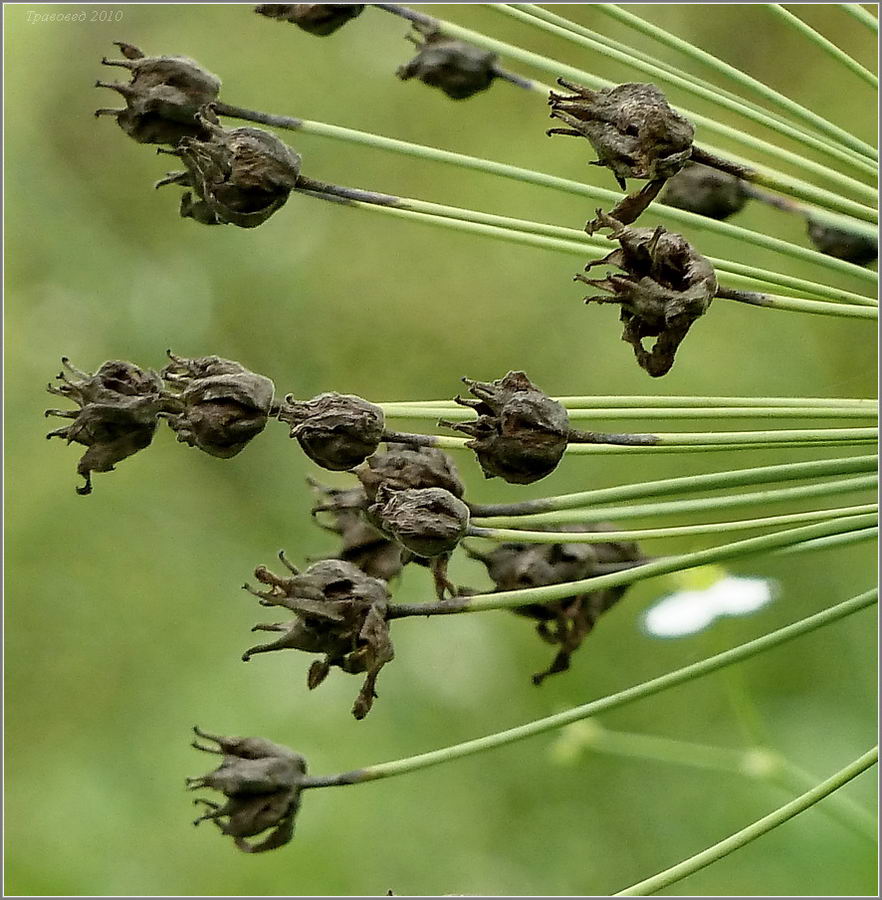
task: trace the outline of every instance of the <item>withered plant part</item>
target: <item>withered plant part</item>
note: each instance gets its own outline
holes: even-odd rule
[[[224,737],[207,733],[195,726],[194,731],[198,737],[218,745],[219,749],[194,741],[191,746],[205,752],[224,756],[220,766],[205,776],[185,779],[189,790],[209,788],[222,792],[228,799],[223,805],[200,798],[193,802],[207,807],[207,811],[194,821],[194,826],[205,820],[215,822],[222,834],[231,836],[238,848],[244,852],[256,853],[278,848],[290,842],[294,833],[295,818],[300,805],[300,794],[307,781],[305,759],[290,749],[261,738]],[[267,831],[271,832],[260,843],[250,843],[244,839],[256,837]]]
[[[179,157],[187,171],[170,173],[155,184],[156,188],[171,184],[193,188],[182,195],[179,214],[207,225],[230,224],[245,228],[256,227],[264,222],[284,205],[300,177],[301,157],[273,134],[250,126],[224,130],[209,106],[204,106],[195,116],[205,133],[204,137],[183,137],[170,153]]]
[[[229,459],[241,452],[250,440],[264,430],[273,404],[274,384],[269,378],[252,372],[237,362],[211,356],[190,359],[176,356],[169,349],[168,354],[171,361],[160,373],[171,389],[170,400],[174,414],[168,417],[169,424],[176,433],[178,441],[194,446],[213,456]]]
[[[474,450],[486,478],[498,476],[510,483],[527,484],[543,478],[556,468],[566,449],[569,432],[569,419],[564,407],[549,397],[533,384],[524,372],[512,371],[501,379],[488,383],[462,378],[476,399],[456,397],[456,402],[475,410],[478,416],[475,422],[454,423],[442,419],[439,424],[472,436],[466,446]]]
[[[807,220],[807,233],[812,244],[822,253],[860,265],[866,265],[878,259],[878,237],[852,231],[820,221],[809,216]]]
[[[575,279],[610,293],[585,297],[585,303],[619,303],[621,307],[620,319],[624,324],[622,339],[632,346],[639,365],[653,377],[663,376],[672,368],[677,349],[695,320],[706,312],[717,290],[716,275],[711,264],[680,235],[668,232],[661,226],[654,228],[629,228],[598,208],[596,220],[611,231],[610,240],[618,240],[620,247],[605,258],[588,263],[586,270],[598,265],[611,265],[620,268],[624,274],[610,274],[599,280],[578,274]],[[650,336],[658,338],[650,351],[644,349],[642,341]]]
[[[133,364],[122,361],[107,361],[93,374],[76,369],[66,357],[62,357],[63,370],[57,377],[58,385],[49,384],[47,390],[51,393],[71,400],[77,404],[78,410],[47,409],[45,415],[74,420],[69,426],[61,427],[49,433],[46,438],[59,437],[88,447],[77,465],[77,473],[85,479],[84,485],[76,488],[78,494],[87,495],[92,491],[91,472],[111,472],[117,463],[149,445],[156,430],[159,414],[163,408],[162,381],[156,372],[143,370]]]
[[[247,662],[255,654],[282,649],[295,649],[324,655],[324,659],[313,662],[308,672],[307,683],[310,689],[317,687],[326,677],[333,665],[350,674],[367,673],[352,710],[354,717],[360,720],[367,715],[376,696],[375,685],[380,669],[395,656],[386,620],[390,595],[385,582],[368,576],[353,564],[340,560],[321,560],[301,574],[281,552],[279,557],[291,573],[286,576],[277,576],[261,565],[255,571],[255,578],[270,589],[260,592],[245,584],[245,589],[259,598],[263,606],[281,606],[294,612],[297,617],[289,622],[257,625],[253,630],[282,632],[282,636],[273,642],[252,647],[244,653],[242,659]]]
[[[290,436],[296,439],[307,456],[321,467],[334,471],[352,470],[377,451],[384,433],[384,415],[381,408],[357,396],[329,392],[321,394],[311,400],[298,402],[289,394],[277,415],[280,420],[291,425]]]
[[[746,184],[741,179],[722,171],[689,161],[681,170],[668,181],[662,200],[668,205],[718,220],[725,220],[742,209],[751,195],[746,189]]]
[[[439,449],[427,447],[412,447],[390,442],[387,452],[374,454],[355,473],[365,490],[369,501],[373,503],[376,499],[379,486],[384,485],[392,490],[415,489],[435,487],[443,488],[458,498],[463,498],[465,489],[453,460],[448,454]]]
[[[303,30],[313,35],[324,36],[332,34],[352,19],[361,14],[364,9],[364,4],[294,4],[290,5],[272,4],[262,4],[255,7],[255,12],[270,18],[295,24]]]
[[[114,42],[122,53],[123,59],[102,58],[102,65],[123,67],[130,71],[132,80],[128,83],[96,81],[96,86],[115,90],[125,99],[126,105],[123,109],[97,109],[95,116],[114,116],[123,131],[139,143],[165,144],[174,145],[183,137],[203,138],[207,136],[203,124],[197,120],[196,115],[201,107],[218,99],[221,83],[219,78],[203,69],[192,59],[174,56],[148,57],[137,47],[123,42]]]
[[[500,545],[487,554],[465,545],[466,553],[485,564],[497,591],[515,590],[569,582],[602,574],[607,566],[625,563],[639,563],[643,557],[637,545],[633,542],[532,544],[511,542]],[[538,685],[550,675],[569,669],[571,655],[578,649],[601,615],[621,599],[628,589],[627,585],[585,593],[546,604],[534,604],[513,609],[516,614],[538,620],[537,632],[543,640],[560,648],[548,669],[533,675],[533,683]],[[577,532],[600,532],[612,530],[613,526],[607,523],[565,526],[559,530]]]

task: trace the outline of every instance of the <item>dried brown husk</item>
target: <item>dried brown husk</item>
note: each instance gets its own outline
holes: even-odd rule
[[[361,14],[364,9],[364,4],[293,4],[289,5],[273,4],[262,4],[255,7],[255,12],[270,18],[295,24],[303,30],[315,36],[326,36],[335,32],[349,21]]]
[[[734,175],[700,164],[688,162],[683,169],[667,182],[662,200],[665,204],[717,220],[725,220],[743,209],[748,199],[744,181]]]
[[[374,454],[356,472],[370,502],[375,501],[379,486],[384,485],[393,490],[412,489],[436,487],[443,488],[458,498],[463,497],[465,489],[455,464],[448,454],[436,448],[422,447],[412,447],[401,444],[389,443],[387,451]]]
[[[440,88],[449,98],[458,100],[465,99],[489,88],[497,74],[496,55],[465,42],[447,38],[437,32],[422,32],[423,38],[410,37],[420,50],[415,57],[396,71],[401,80],[416,78],[428,86]]]
[[[822,253],[860,265],[866,265],[878,259],[878,237],[849,230],[809,217],[807,221],[807,233],[814,247]]]

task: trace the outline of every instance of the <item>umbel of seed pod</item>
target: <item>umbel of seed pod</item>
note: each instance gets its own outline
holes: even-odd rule
[[[173,56],[147,57],[138,47],[122,42],[115,42],[122,54],[122,59],[102,59],[102,65],[123,67],[130,71],[132,80],[128,83],[98,81],[95,86],[114,89],[125,99],[126,107],[121,109],[102,108],[96,111],[96,116],[108,115],[115,117],[120,128],[137,142],[175,145],[183,137],[205,137],[205,128],[195,117],[200,108],[218,99],[221,83],[219,78],[203,69],[190,58]]]
[[[601,280],[576,274],[575,279],[610,293],[585,297],[585,303],[620,303],[620,319],[624,325],[622,339],[632,346],[639,365],[653,377],[663,376],[671,369],[678,348],[693,323],[707,311],[716,292],[717,284],[713,266],[680,235],[668,232],[663,228],[630,228],[597,209],[597,221],[611,230],[610,239],[619,241],[620,247],[605,258],[588,263],[586,270],[598,265],[614,265],[621,269],[624,274],[610,274]],[[643,340],[650,337],[657,338],[650,352],[643,347]]]
[[[318,36],[326,36],[336,31],[349,21],[361,14],[364,9],[364,4],[294,4],[290,5],[272,4],[262,4],[255,7],[255,12],[270,18],[295,24],[306,32]]]
[[[394,443],[388,445],[388,452],[372,455],[355,473],[363,486],[368,499],[371,503],[375,501],[379,487],[384,485],[393,490],[418,489],[434,487],[442,488],[461,499],[465,489],[453,460],[448,454],[436,448],[414,447]]]
[[[555,469],[566,450],[569,432],[569,420],[565,408],[549,397],[533,384],[524,372],[512,371],[501,379],[488,383],[463,379],[475,399],[456,397],[456,402],[474,409],[479,416],[474,422],[454,423],[442,420],[439,424],[473,436],[466,446],[474,450],[486,477],[500,476],[509,483],[528,484],[543,478]]]
[[[183,137],[171,153],[180,157],[187,171],[170,173],[156,183],[155,187],[173,184],[193,188],[182,195],[179,215],[207,225],[230,224],[245,228],[256,227],[264,222],[284,205],[300,177],[301,157],[274,135],[254,127],[241,127],[228,130],[221,127],[210,107],[206,106],[196,114],[196,120],[204,128],[204,137]]]
[[[593,90],[559,78],[558,83],[573,93],[569,95],[550,93],[551,117],[562,121],[569,127],[550,129],[547,133],[586,137],[599,157],[595,164],[609,167],[624,190],[626,178],[653,180],[670,178],[680,170],[691,155],[694,129],[689,121],[670,107],[663,93],[653,84],[627,83],[600,90]]]
[[[47,389],[50,393],[72,400],[80,408],[76,410],[47,409],[44,414],[73,420],[69,426],[61,427],[49,433],[46,438],[58,437],[87,447],[77,466],[77,473],[85,479],[84,485],[76,489],[82,496],[92,492],[91,473],[112,471],[117,463],[149,445],[156,430],[159,414],[163,408],[162,381],[156,372],[143,370],[131,363],[122,361],[106,361],[95,374],[84,372],[74,367],[64,356],[61,361],[64,369],[57,377],[58,385],[49,384]]]
[[[380,669],[395,656],[386,620],[389,598],[386,582],[368,576],[356,566],[342,560],[321,560],[301,573],[280,553],[281,559],[291,574],[279,577],[262,566],[255,569],[255,577],[261,584],[269,586],[268,590],[258,591],[245,586],[248,591],[259,597],[262,605],[284,607],[294,612],[297,618],[288,622],[257,625],[253,630],[281,632],[282,636],[275,641],[250,648],[241,657],[247,662],[255,654],[282,649],[293,649],[324,655],[324,659],[315,661],[308,670],[307,685],[312,690],[324,680],[333,665],[350,674],[365,673],[366,677],[352,709],[354,717],[360,720],[367,715],[376,696],[375,685]]]
[[[192,746],[207,753],[222,755],[221,766],[201,777],[187,778],[187,787],[191,790],[210,788],[224,794],[227,799],[223,805],[201,798],[193,802],[207,807],[207,811],[194,821],[194,826],[205,820],[214,822],[222,834],[231,836],[239,850],[250,853],[264,852],[287,844],[293,837],[295,820],[300,804],[300,796],[306,775],[306,760],[288,748],[258,737],[224,737],[207,733],[195,727],[197,737],[218,745],[219,749],[194,741]],[[245,839],[256,837],[266,832],[270,833],[259,843],[250,843]]]
[[[748,194],[744,188],[744,182],[735,176],[704,165],[688,162],[683,169],[667,182],[662,201],[668,205],[718,220],[725,220],[741,210],[747,202]]]
[[[176,432],[178,441],[196,447],[213,456],[227,458],[237,455],[266,425],[272,405],[275,386],[270,379],[250,371],[239,363],[214,356],[195,358],[181,358],[168,351],[171,362],[162,370],[162,376],[171,389],[168,402],[174,412],[168,419],[170,427]]]
[[[277,415],[280,420],[291,425],[290,436],[296,439],[308,457],[323,468],[335,471],[349,470],[362,463],[378,449],[384,430],[384,415],[382,409],[356,396],[331,392],[321,394],[311,400],[298,402],[289,394]]]
[[[488,88],[498,73],[496,65],[497,56],[470,44],[445,37],[437,31],[421,29],[414,26],[420,36],[408,35],[408,39],[418,46],[418,53],[414,58],[397,70],[398,77],[403,80],[417,78],[428,86],[440,88],[448,97],[458,100],[468,98]]]
[[[809,217],[807,221],[807,232],[810,240],[817,250],[825,254],[860,265],[865,265],[878,259],[878,237],[837,227],[828,223]]]
[[[498,591],[516,590],[568,582],[592,577],[625,565],[639,563],[643,558],[638,546],[630,542],[530,544],[503,543],[487,554],[465,547],[470,556],[483,562]],[[514,609],[515,613],[538,621],[537,632],[543,640],[560,648],[548,669],[533,675],[533,683],[539,685],[549,675],[565,671],[569,668],[571,655],[579,648],[600,617],[624,596],[629,586],[623,585],[585,593],[544,604],[532,604]],[[600,532],[612,530],[613,526],[607,523],[567,526],[560,530],[576,532]]]

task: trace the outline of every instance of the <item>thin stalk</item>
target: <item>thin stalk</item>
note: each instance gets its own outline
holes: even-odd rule
[[[873,88],[878,88],[878,78],[870,71],[825,37],[812,28],[780,4],[762,4],[769,10],[806,37],[814,44],[819,47],[839,63],[843,65],[861,78]]]
[[[878,401],[874,399],[851,398],[733,397],[701,396],[656,396],[580,395],[553,398],[569,409],[579,408],[614,409],[663,407],[689,409],[717,408],[724,411],[733,408],[820,408],[862,410],[873,415],[878,414]],[[439,400],[397,401],[378,404],[385,407],[436,407],[455,410],[459,406],[454,399]]]
[[[853,516],[877,511],[878,507],[874,503],[855,506],[818,510],[783,515],[722,522],[645,529],[619,530],[585,533],[572,532],[530,531],[517,528],[488,528],[471,525],[467,532],[469,536],[488,539],[497,542],[516,542],[545,544],[568,543],[600,543],[620,541],[634,541],[715,534],[723,534],[760,529],[781,525],[803,524]]]
[[[611,440],[626,437],[646,437],[656,446],[681,446],[761,442],[766,443],[810,441],[843,440],[875,440],[878,436],[878,428],[861,428],[791,429],[787,430],[779,429],[766,431],[698,432],[659,432],[648,435],[616,435],[600,436],[601,443],[605,436]],[[579,440],[578,436],[571,436],[570,441]],[[576,453],[580,448],[573,448]]]
[[[790,819],[810,808],[876,764],[878,760],[878,747],[875,747],[832,776],[778,809],[725,839],[674,866],[618,892],[612,896],[643,896],[652,894],[678,882],[770,832]]]
[[[772,556],[784,556],[807,552],[814,553],[821,550],[834,549],[844,546],[869,541],[877,541],[880,528],[876,526],[871,528],[863,529],[848,533],[830,536],[809,541],[773,552]]]
[[[727,409],[671,408],[633,408],[611,409],[589,408],[568,408],[567,412],[571,421],[600,419],[604,420],[631,419],[732,419],[742,418],[753,419],[842,419],[846,418],[865,419],[876,419],[877,410],[853,408],[791,407],[732,407]],[[475,418],[474,411],[461,407],[441,408],[427,404],[426,406],[415,404],[411,406],[388,404],[379,404],[388,419],[437,419],[441,411],[445,418],[457,421],[467,421]]]
[[[858,3],[842,3],[838,4],[841,9],[859,21],[874,32],[878,34],[879,27],[877,18],[867,11]]]
[[[878,319],[878,311],[875,307],[832,303],[777,295],[760,292],[739,290],[721,286],[715,295],[720,298],[771,309],[805,312],[822,315],[845,316],[856,318]]]
[[[668,83],[684,91],[744,117],[792,140],[853,166],[861,165],[851,154],[842,151],[840,144],[874,161],[879,158],[873,147],[818,116],[810,114],[814,127],[835,138],[836,144],[802,131],[765,113],[748,107],[739,99],[733,100],[716,90],[692,79],[671,72],[643,60],[631,53],[618,50],[586,28],[533,4],[484,4],[497,11],[569,41],[583,48],[625,64],[660,81]],[[792,103],[796,111],[803,110],[798,104]]]
[[[741,662],[823,627],[830,625],[871,606],[877,601],[877,590],[872,590],[758,638],[674,671],[583,705],[497,733],[414,756],[374,765],[336,775],[310,778],[304,787],[345,786],[413,772],[514,743],[627,705]]]

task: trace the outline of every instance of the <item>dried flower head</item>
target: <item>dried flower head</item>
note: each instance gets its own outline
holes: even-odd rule
[[[266,426],[273,401],[274,385],[270,379],[250,371],[238,363],[215,356],[188,359],[179,357],[168,351],[171,361],[162,371],[162,376],[174,393],[169,395],[175,415],[169,416],[169,424],[176,433],[179,441],[198,448],[213,456],[227,458],[237,455]]]
[[[389,451],[372,455],[356,473],[371,503],[376,499],[378,489],[382,484],[394,490],[436,487],[445,489],[458,498],[462,497],[465,489],[454,463],[448,454],[436,448],[414,447],[398,444],[388,444]]]
[[[639,563],[643,558],[638,546],[631,542],[605,542],[601,543],[567,543],[545,544],[503,543],[486,555],[466,546],[468,554],[484,563],[498,591],[516,590],[574,581],[599,575],[625,565]],[[515,613],[538,620],[537,633],[547,642],[560,647],[549,669],[533,675],[533,682],[538,685],[548,676],[569,669],[571,654],[578,649],[601,615],[622,598],[629,588],[625,585],[585,593],[544,604],[532,604],[514,609]],[[554,529],[576,532],[602,532],[614,529],[608,522],[595,524],[558,527]]]
[[[740,211],[746,203],[749,195],[745,189],[745,183],[738,177],[705,165],[689,162],[668,182],[662,200],[668,205],[719,220],[724,220]]]
[[[543,478],[555,469],[566,450],[569,432],[569,420],[565,408],[537,388],[522,371],[512,371],[502,378],[490,383],[479,382],[463,378],[475,400],[455,397],[457,403],[474,409],[479,416],[474,422],[454,423],[442,420],[438,423],[474,437],[465,445],[474,450],[486,477],[500,476],[509,483],[526,484]]]
[[[599,157],[595,164],[609,167],[624,190],[626,178],[654,180],[670,178],[680,170],[691,155],[694,129],[689,121],[670,107],[663,93],[653,84],[627,83],[600,90],[593,90],[559,78],[558,83],[570,91],[572,95],[550,94],[551,117],[562,121],[569,127],[550,129],[547,133],[586,137]]]
[[[222,834],[231,836],[239,850],[250,853],[264,852],[287,844],[294,835],[294,821],[300,805],[300,795],[306,775],[306,761],[302,756],[285,747],[261,738],[224,737],[206,733],[195,726],[194,731],[198,737],[217,744],[220,750],[194,741],[192,746],[202,751],[224,756],[220,766],[205,776],[186,779],[188,790],[211,788],[224,794],[228,800],[223,805],[201,798],[193,802],[206,806],[209,810],[195,820],[194,825],[206,820],[214,821]],[[263,841],[253,845],[244,839],[257,836],[272,829]]]
[[[170,56],[148,57],[137,47],[123,42],[115,42],[123,55],[122,59],[102,58],[102,65],[123,67],[131,71],[131,83],[97,81],[96,86],[115,90],[125,99],[126,105],[123,109],[100,109],[94,114],[114,116],[122,130],[139,143],[165,144],[174,145],[183,137],[202,138],[206,136],[204,126],[195,118],[200,108],[218,99],[221,83],[219,78],[203,69],[190,58]]]
[[[163,408],[162,381],[155,372],[143,370],[131,363],[122,361],[106,361],[95,374],[84,372],[74,367],[66,357],[62,357],[63,370],[57,377],[58,385],[49,384],[47,389],[50,393],[73,400],[80,409],[76,410],[47,409],[44,415],[72,419],[71,425],[53,430],[46,436],[64,438],[68,444],[75,442],[88,447],[77,465],[77,473],[85,479],[85,484],[75,490],[84,496],[92,491],[91,472],[111,472],[117,463],[149,445],[156,430],[159,414]]]
[[[245,228],[256,227],[264,222],[284,205],[300,177],[301,157],[274,135],[254,127],[241,127],[228,130],[221,127],[210,107],[206,105],[195,116],[206,133],[201,137],[183,137],[170,154],[180,157],[187,171],[170,173],[155,184],[156,188],[171,184],[193,188],[193,192],[186,191],[181,198],[180,215],[208,225],[231,224]]]
[[[384,430],[384,415],[381,408],[356,396],[331,392],[321,394],[308,401],[298,402],[289,394],[278,414],[280,420],[291,425],[290,437],[296,438],[308,457],[322,467],[334,471],[349,470],[362,463],[378,449]]]
[[[403,80],[417,78],[428,86],[440,88],[451,99],[466,99],[488,88],[498,73],[496,65],[496,55],[464,42],[447,38],[435,31],[417,30],[423,38],[408,34],[409,39],[418,46],[419,51],[415,57],[397,70],[398,77]]]
[[[618,240],[620,247],[605,258],[588,263],[586,270],[598,265],[615,265],[625,274],[610,274],[602,279],[592,279],[578,274],[575,279],[610,293],[586,297],[584,302],[617,303],[621,305],[620,319],[624,324],[622,339],[631,345],[640,366],[654,377],[665,375],[672,367],[677,349],[695,320],[706,312],[716,292],[717,284],[713,266],[680,235],[668,232],[663,228],[629,228],[600,210],[596,210],[600,226],[611,229],[610,239]],[[658,338],[651,351],[645,350],[641,341],[649,336]]]
[[[878,259],[878,237],[837,227],[817,219],[807,218],[807,233],[813,246],[822,253],[860,265],[865,265]]]
[[[295,24],[308,33],[318,36],[326,36],[336,31],[350,20],[360,15],[364,8],[363,4],[307,4],[286,5],[276,4],[262,4],[255,7],[255,12],[270,18]]]
[[[386,620],[389,597],[386,582],[368,576],[356,566],[342,560],[321,560],[301,574],[281,553],[280,557],[291,573],[287,576],[277,576],[262,566],[255,569],[255,577],[262,584],[269,586],[269,590],[257,591],[246,585],[246,590],[259,597],[262,605],[284,607],[296,613],[296,618],[290,622],[258,625],[253,630],[283,632],[276,641],[250,648],[241,657],[247,662],[254,654],[283,649],[295,649],[324,655],[324,659],[314,662],[309,669],[307,684],[311,690],[324,680],[333,665],[350,674],[367,674],[352,711],[356,719],[363,719],[369,711],[376,696],[375,685],[379,670],[395,656]]]

